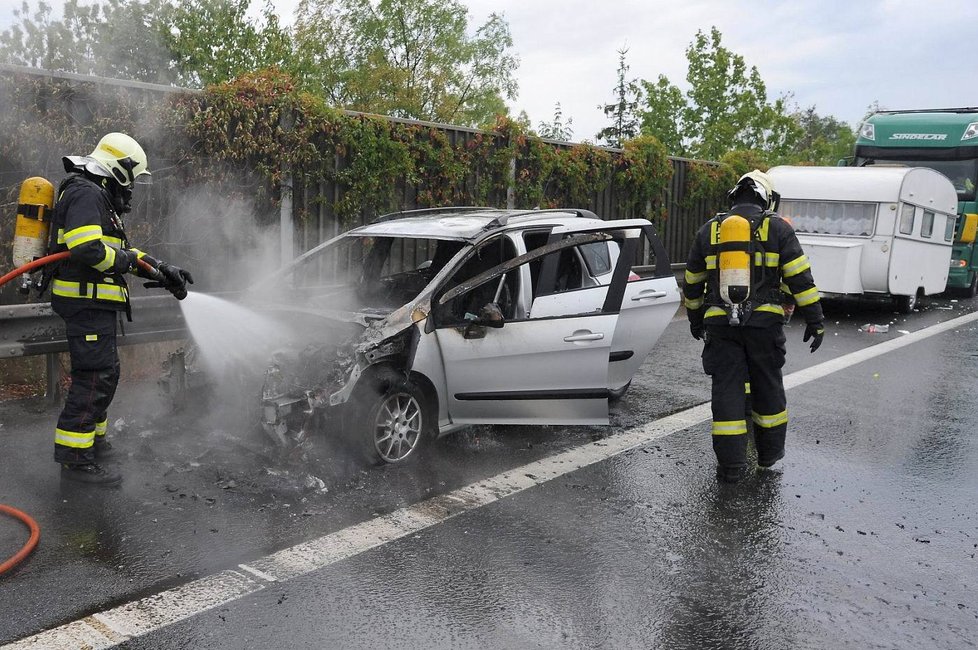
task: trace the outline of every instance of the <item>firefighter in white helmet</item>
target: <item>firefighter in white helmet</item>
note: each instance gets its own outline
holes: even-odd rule
[[[149,174],[147,157],[141,146],[130,136],[120,133],[109,133],[103,137],[89,156],[64,156],[63,163],[68,175],[58,188],[52,219],[49,253],[71,251],[71,256],[53,268],[50,280],[52,308],[65,322],[71,365],[71,383],[55,432],[55,460],[62,465],[62,477],[90,484],[115,484],[122,477],[100,464],[113,451],[106,438],[107,410],[115,394],[120,372],[116,343],[117,320],[122,312],[130,316],[129,297],[125,274],[132,273],[145,278],[150,277],[136,262],[141,259],[156,270],[156,286],[167,288],[179,300],[187,296],[186,284],[194,282],[189,272],[152,258],[131,246],[124,230],[122,215],[130,210],[133,187],[138,177]]]
[[[751,402],[749,416],[752,421],[759,467],[770,467],[783,457],[788,417],[781,370],[785,361],[784,311],[782,290],[786,287],[807,323],[803,339],[814,353],[824,337],[823,316],[818,293],[806,257],[792,227],[775,214],[780,198],[767,175],[757,169],[742,176],[728,194],[730,209],[707,222],[697,233],[687,261],[683,291],[692,336],[706,341],[702,355],[704,371],[712,377],[712,441],[718,462],[717,475],[724,482],[737,482],[748,473],[746,399],[745,383],[749,388]]]

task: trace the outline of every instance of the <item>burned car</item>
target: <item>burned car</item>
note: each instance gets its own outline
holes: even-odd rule
[[[266,374],[262,397],[262,426],[281,443],[324,429],[343,434],[373,462],[398,463],[415,456],[426,441],[472,424],[608,424],[610,399],[620,398],[678,308],[680,296],[666,253],[650,222],[643,220],[603,221],[587,210],[504,210],[489,208],[451,208],[400,212],[349,231],[306,252],[269,282],[260,304],[289,327],[291,344],[276,352]]]

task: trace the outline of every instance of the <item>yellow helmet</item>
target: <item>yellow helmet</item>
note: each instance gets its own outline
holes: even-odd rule
[[[89,156],[109,171],[114,179],[123,187],[130,187],[134,182],[136,178],[142,175],[150,175],[146,154],[136,140],[124,133],[112,132],[102,137],[95,149]]]
[[[775,191],[773,183],[765,173],[756,169],[747,173],[740,177],[735,185],[728,193],[728,198],[732,201],[745,189],[749,189],[766,210],[777,210],[780,199],[780,194]]]

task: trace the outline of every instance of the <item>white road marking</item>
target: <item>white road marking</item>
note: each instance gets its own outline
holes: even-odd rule
[[[243,572],[228,570],[75,621],[4,646],[0,650],[47,649],[98,650],[108,648],[264,589],[269,585],[301,576],[434,526],[458,515],[477,509],[551,480],[701,423],[711,418],[710,404],[705,403],[629,430],[621,434],[562,452],[554,456],[536,461],[453,491],[291,547],[239,567]],[[785,388],[793,388],[978,320],[976,312],[794,372],[785,377]]]

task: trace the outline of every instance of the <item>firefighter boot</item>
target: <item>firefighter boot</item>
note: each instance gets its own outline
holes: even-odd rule
[[[118,484],[122,479],[121,474],[109,470],[97,463],[88,463],[84,464],[62,464],[61,469],[61,477],[64,479],[88,484],[110,486]]]
[[[759,454],[758,459],[758,466],[765,469],[771,467],[785,456],[785,452],[783,448],[772,456],[768,457],[764,457]]]
[[[746,477],[747,471],[747,467],[743,466],[718,466],[716,471],[718,480],[724,483],[732,484],[739,483],[742,479]]]
[[[108,441],[104,435],[100,436],[96,436],[94,441],[93,448],[96,460],[103,461],[112,458],[116,456],[116,451],[111,442]]]

